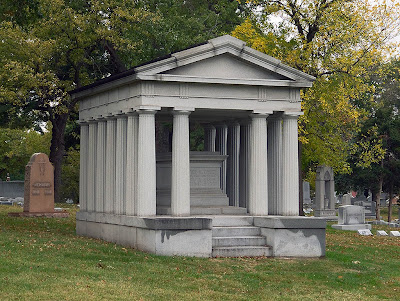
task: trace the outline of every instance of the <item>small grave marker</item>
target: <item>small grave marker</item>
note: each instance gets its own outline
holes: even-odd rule
[[[383,230],[377,230],[377,236],[388,236],[387,232]]]
[[[390,231],[389,236],[398,237],[400,237],[400,232],[398,231]]]
[[[359,229],[358,232],[358,234],[365,236],[371,236],[373,235],[371,231],[368,229]]]

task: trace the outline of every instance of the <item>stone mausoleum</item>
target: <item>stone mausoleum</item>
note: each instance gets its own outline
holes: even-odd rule
[[[325,255],[325,219],[299,217],[298,139],[297,120],[301,113],[300,89],[310,87],[315,78],[283,64],[278,60],[250,48],[242,41],[230,36],[222,36],[188,49],[148,63],[74,91],[71,95],[80,101],[81,149],[80,184],[80,211],[77,215],[77,234],[102,239],[160,255],[210,256],[276,256],[319,257]],[[172,136],[164,152],[156,152],[155,125],[161,122],[172,124]],[[191,152],[189,142],[190,124],[202,125],[204,129],[204,151]]]

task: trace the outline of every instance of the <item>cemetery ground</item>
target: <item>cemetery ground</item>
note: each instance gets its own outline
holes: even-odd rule
[[[400,241],[398,237],[359,236],[356,232],[334,230],[328,225],[326,238],[327,242],[326,257],[322,259],[232,258],[207,258],[167,257],[157,256],[94,239],[75,236],[75,220],[76,206],[56,204],[68,208],[71,217],[62,219],[42,218],[19,218],[9,217],[6,213],[23,209],[13,206],[0,206],[0,300],[209,300],[317,300],[400,300]],[[395,229],[384,226],[373,226],[372,233],[381,228],[387,232]]]

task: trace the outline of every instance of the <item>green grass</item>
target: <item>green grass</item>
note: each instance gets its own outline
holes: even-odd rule
[[[390,237],[367,237],[359,236],[354,232],[333,230],[328,225],[327,234],[327,253],[325,259],[220,258],[207,259],[183,257],[167,257],[157,256],[94,239],[75,236],[75,206],[67,207],[72,215],[66,219],[34,218],[13,218],[7,216],[7,212],[21,210],[20,208],[8,206],[0,206],[0,300],[7,300],[317,300],[400,300],[400,238]],[[386,227],[380,226],[373,229],[373,233],[377,229],[394,230]]]

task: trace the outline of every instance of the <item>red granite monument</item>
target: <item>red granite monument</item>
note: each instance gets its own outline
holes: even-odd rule
[[[34,153],[31,158],[25,169],[24,198],[24,207],[22,213],[9,213],[13,216],[29,216],[62,217],[68,217],[68,212],[54,212],[54,169],[47,155],[43,153]]]

